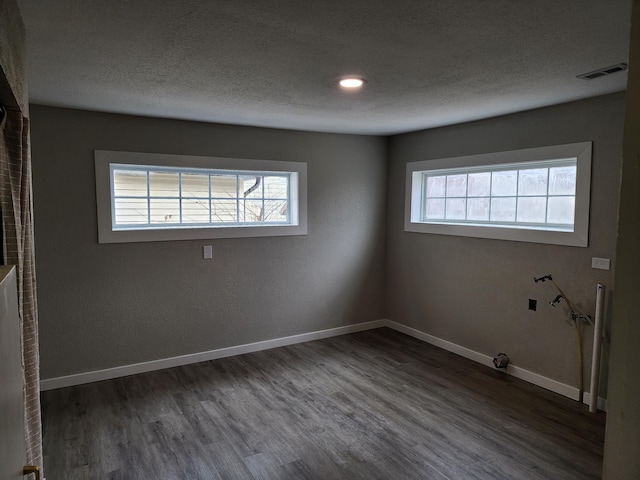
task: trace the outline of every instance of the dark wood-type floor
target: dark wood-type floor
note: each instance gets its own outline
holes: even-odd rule
[[[590,415],[587,407],[386,328],[161,371],[43,393],[45,472],[48,480],[77,479],[347,479],[386,480],[427,479],[546,480],[599,479],[601,475],[605,414]]]

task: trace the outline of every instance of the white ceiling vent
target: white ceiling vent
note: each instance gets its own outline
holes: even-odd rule
[[[615,65],[603,68],[583,74],[577,75],[577,78],[585,80],[591,80],[600,77],[612,74],[618,72],[627,70],[628,66],[626,63],[620,63]]]

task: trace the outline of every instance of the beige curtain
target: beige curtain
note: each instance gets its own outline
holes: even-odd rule
[[[0,134],[0,206],[2,213],[2,222],[3,254],[5,263],[17,266],[18,295],[22,332],[22,346],[25,380],[25,423],[27,458],[29,464],[42,466],[42,447],[39,378],[39,351],[33,229],[31,178],[31,165],[29,147],[29,133],[28,120],[18,111],[8,110],[5,124]]]

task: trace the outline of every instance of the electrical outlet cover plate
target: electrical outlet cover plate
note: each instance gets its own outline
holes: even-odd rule
[[[595,269],[610,270],[610,264],[611,260],[607,258],[604,258],[592,257],[592,268]]]

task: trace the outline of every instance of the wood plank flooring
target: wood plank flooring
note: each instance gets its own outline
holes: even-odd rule
[[[328,479],[539,480],[599,479],[601,475],[605,414],[589,415],[587,407],[389,329],[384,328],[250,354],[43,393],[45,473],[49,480],[74,479],[302,479]]]

